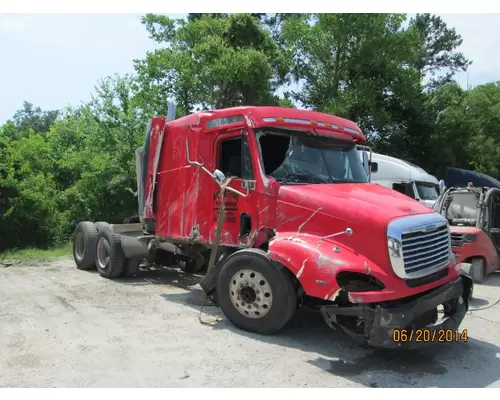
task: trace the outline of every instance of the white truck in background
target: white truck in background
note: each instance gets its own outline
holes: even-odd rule
[[[377,153],[372,153],[370,157],[365,150],[360,148],[360,156],[366,166],[366,160],[370,159],[370,166],[365,167],[372,183],[376,183],[387,187],[402,193],[432,208],[436,201],[439,195],[444,189],[444,181],[440,181],[434,176],[429,174],[421,168],[407,161],[393,157]]]

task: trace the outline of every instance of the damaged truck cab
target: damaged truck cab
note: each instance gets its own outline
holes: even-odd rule
[[[412,347],[414,342],[400,343],[394,341],[393,329],[457,329],[466,313],[472,282],[467,276],[462,276],[451,251],[449,226],[446,218],[402,194],[370,182],[356,147],[366,141],[359,127],[351,121],[322,113],[278,107],[238,107],[229,109],[201,112],[178,119],[157,117],[149,121],[144,147],[136,151],[140,224],[135,233],[116,225],[96,226],[97,237],[87,235],[86,247],[97,246],[95,261],[101,274],[108,277],[119,276],[133,260],[150,257],[157,252],[164,252],[201,265],[210,258],[207,273],[199,285],[222,309],[228,319],[242,329],[265,334],[277,331],[288,322],[297,308],[308,306],[317,308],[331,327],[339,328],[371,345],[385,347]],[[84,250],[75,250],[75,260],[79,266],[78,257]],[[438,316],[438,305],[443,307],[443,317]],[[106,268],[120,272],[105,275]]]

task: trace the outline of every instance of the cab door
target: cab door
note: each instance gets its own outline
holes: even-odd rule
[[[216,168],[223,172],[227,178],[232,178],[227,188],[232,188],[245,195],[245,197],[227,189],[223,203],[221,196],[221,190],[218,186],[213,194],[211,241],[215,240],[215,233],[219,219],[221,207],[224,207],[225,215],[220,241],[220,245],[241,246],[246,246],[252,232],[258,225],[257,201],[256,184],[254,173],[255,169],[252,162],[251,149],[247,131],[242,129],[226,133],[219,136],[215,143],[215,151]]]

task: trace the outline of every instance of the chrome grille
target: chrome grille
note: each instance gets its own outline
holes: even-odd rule
[[[464,234],[460,233],[451,233],[451,245],[454,246],[460,247],[463,246]]]
[[[420,215],[410,216],[394,220],[390,222],[387,229],[387,233],[389,256],[394,271],[401,279],[413,279],[423,277],[433,273],[447,266],[451,259],[451,239],[447,220],[438,213],[429,213]]]
[[[442,267],[448,263],[450,258],[450,234],[446,225],[442,225],[429,232],[414,232],[402,234],[402,250],[405,270],[408,275],[424,270]]]

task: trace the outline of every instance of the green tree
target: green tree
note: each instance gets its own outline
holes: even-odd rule
[[[462,53],[457,51],[463,40],[456,30],[448,27],[441,17],[427,13],[423,14],[418,14],[410,20],[409,27],[416,31],[420,38],[420,44],[419,48],[415,53],[415,58],[414,67],[418,70],[421,80],[429,78],[429,86],[432,87],[443,83],[447,83],[451,81],[455,73],[459,71],[465,71],[473,63],[466,58]]]
[[[48,131],[57,118],[59,113],[57,110],[45,111],[39,107],[35,107],[32,103],[25,101],[23,104],[23,108],[16,112],[13,117],[14,126],[21,133],[26,133],[31,130],[36,133],[48,132]]]
[[[172,96],[178,103],[181,115],[199,108],[220,108],[241,105],[277,104],[279,100],[275,92],[285,81],[289,68],[289,61],[284,50],[274,42],[268,30],[261,25],[258,19],[249,14],[234,14],[227,16],[202,15],[190,18],[190,21],[174,20],[162,15],[147,14],[142,20],[151,37],[164,48],[148,53],[146,59],[135,62],[139,82],[137,88],[139,101],[142,107],[154,113],[166,113],[167,96]]]
[[[303,83],[301,92],[294,92],[294,98],[304,106],[356,120],[370,137],[383,139],[394,131],[392,113],[393,103],[410,102],[414,95],[416,75],[413,70],[407,68],[412,59],[412,51],[417,44],[418,38],[414,32],[402,30],[402,25],[405,19],[404,14],[313,14],[288,19],[283,22],[281,32],[282,40],[293,55],[293,74],[296,82]]]

